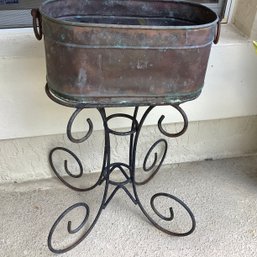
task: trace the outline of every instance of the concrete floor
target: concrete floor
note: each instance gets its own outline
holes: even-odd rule
[[[153,193],[160,192],[168,192],[182,199],[192,210],[196,218],[197,226],[195,232],[187,237],[177,237],[169,236],[155,229],[145,218],[138,207],[120,190],[103,212],[98,222],[87,238],[74,249],[63,255],[75,257],[112,256],[140,257],[144,256],[151,257],[181,256],[226,257],[249,257],[256,256],[257,248],[257,157],[249,157],[214,161],[209,161],[168,166],[164,167],[154,179],[146,185],[138,188],[138,193],[145,207],[149,206],[149,201]],[[8,185],[0,185],[0,192],[1,205],[0,214],[0,257],[45,256],[54,256],[47,248],[47,238],[49,230],[55,220],[63,210],[75,203],[84,201],[88,203],[90,207],[89,223],[98,207],[103,187],[99,187],[90,193],[80,193],[69,190],[53,178],[52,180],[29,183]],[[189,226],[188,219],[177,205],[163,199],[156,208],[163,208],[164,213],[172,204],[175,216],[171,226],[175,231]],[[55,246],[67,246],[73,240],[75,235],[69,236],[65,231],[66,224],[60,224],[59,233],[54,236]],[[84,210],[80,209],[71,213],[70,219],[76,215],[77,221],[71,224],[73,228],[79,225]],[[96,178],[96,174],[84,176],[80,184],[91,182]]]

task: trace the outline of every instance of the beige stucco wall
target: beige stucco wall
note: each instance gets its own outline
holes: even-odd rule
[[[257,39],[257,15],[255,15],[255,17],[252,28],[251,36],[252,37],[250,38]]]
[[[136,167],[142,167],[144,158],[150,146],[160,138],[166,139],[168,143],[168,149],[164,164],[178,163],[195,161],[199,161],[207,159],[218,159],[249,155],[257,154],[257,116],[244,117],[204,121],[200,121],[190,122],[187,132],[182,136],[178,138],[168,138],[162,135],[156,126],[148,126],[144,127],[139,138]],[[104,138],[103,131],[94,131],[90,138],[82,144],[74,144],[70,142],[64,134],[18,139],[4,140],[0,140],[0,183],[10,183],[17,182],[19,183],[31,180],[47,179],[54,176],[49,165],[48,156],[51,149],[58,146],[65,147],[75,152],[81,160],[84,168],[84,173],[100,171],[102,163],[103,154]],[[112,147],[111,162],[123,162],[128,163],[128,153],[129,137],[112,137],[111,143]],[[69,155],[59,153],[54,156],[54,162],[62,175],[66,175],[63,169],[64,159],[68,159],[68,166],[71,172],[78,173],[78,166]],[[179,130],[182,124],[173,124],[165,125],[165,129],[170,132]],[[160,154],[163,150],[163,145],[155,149],[151,155],[147,165],[151,165],[155,151]],[[74,137],[81,138],[85,133],[75,133]]]
[[[257,36],[257,0],[237,0],[236,8],[234,14],[233,22],[238,29],[246,35],[251,38],[256,38]]]

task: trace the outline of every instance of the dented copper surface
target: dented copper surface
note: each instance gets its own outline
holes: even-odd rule
[[[45,45],[48,87],[53,93],[62,98],[73,101],[91,104],[96,103],[106,104],[110,106],[141,104],[167,104],[187,101],[196,98],[200,93],[203,86],[207,65],[212,43],[217,33],[218,17],[214,12],[203,6],[186,2],[166,1],[146,1],[142,0],[118,1],[80,0],[76,1],[70,0],[52,0],[43,3],[40,10],[42,17],[42,25]]]

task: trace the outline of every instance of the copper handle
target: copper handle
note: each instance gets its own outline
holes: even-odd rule
[[[221,24],[220,19],[217,23],[216,34],[215,38],[213,42],[215,43],[213,44],[217,44],[218,43],[220,38]]]
[[[33,28],[35,36],[38,40],[41,40],[42,38],[43,33],[42,32],[42,17],[40,13],[39,9],[32,9],[31,12],[31,14],[33,18]]]

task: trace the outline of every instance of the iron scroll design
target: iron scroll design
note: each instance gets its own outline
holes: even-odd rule
[[[83,109],[76,109],[76,110],[72,115],[68,123],[67,128],[67,136],[71,142],[76,143],[82,143],[86,141],[91,135],[93,131],[93,124],[91,120],[92,119],[87,119],[87,121],[89,128],[87,134],[83,137],[79,139],[77,139],[72,136],[72,132],[71,132],[74,121],[78,115]]]
[[[180,199],[170,194],[166,193],[157,193],[152,196],[150,200],[150,205],[152,209],[156,216],[165,221],[173,221],[175,216],[174,212],[172,207],[169,208],[170,216],[166,217],[160,213],[157,209],[155,205],[155,199],[159,198],[160,196],[172,199],[185,209],[191,220],[191,227],[188,231],[184,232],[177,232],[171,231],[158,224],[148,213],[141,202],[138,195],[137,190],[137,185],[142,185],[150,181],[156,174],[159,170],[163,162],[166,155],[167,149],[167,141],[164,139],[160,139],[153,144],[148,151],[144,160],[143,169],[146,173],[147,172],[152,169],[154,170],[149,177],[142,182],[132,182],[133,189],[139,206],[143,213],[152,224],[158,229],[167,234],[175,236],[186,236],[190,234],[194,231],[196,226],[196,222],[193,214],[189,207]],[[179,105],[171,105],[171,107],[175,108],[181,115],[183,119],[183,126],[181,131],[174,133],[170,133],[166,131],[163,127],[162,122],[165,118],[163,114],[158,121],[158,127],[161,133],[166,136],[171,138],[178,137],[184,134],[188,127],[188,120],[187,116],[183,110]],[[157,153],[155,153],[153,164],[147,169],[145,164],[150,154],[153,150],[160,142],[164,142],[164,152],[159,165],[155,166],[157,158]],[[133,170],[135,171],[136,148],[137,148],[139,136],[143,125],[146,118],[155,106],[150,106],[146,111],[142,117],[134,140],[134,145],[135,149],[133,151]]]
[[[168,229],[157,223],[155,219],[150,215],[141,202],[136,188],[151,181],[160,169],[166,157],[168,146],[167,140],[163,138],[156,141],[148,150],[143,161],[143,172],[148,176],[142,181],[136,181],[135,177],[136,165],[135,167],[138,142],[141,130],[148,115],[156,106],[149,106],[143,114],[141,118],[138,118],[139,107],[136,106],[132,115],[121,113],[112,114],[108,116],[106,113],[105,108],[101,107],[97,108],[102,120],[105,137],[102,169],[97,181],[93,186],[82,188],[76,187],[70,184],[65,177],[60,174],[60,169],[55,166],[53,156],[56,151],[62,151],[71,156],[78,165],[79,171],[75,174],[71,171],[67,160],[64,160],[63,168],[67,176],[74,179],[80,179],[84,173],[83,165],[77,155],[67,148],[61,147],[56,147],[50,151],[49,158],[50,165],[53,171],[63,184],[73,190],[82,192],[92,190],[96,187],[104,184],[104,191],[100,206],[94,219],[90,226],[86,229],[75,243],[65,248],[60,249],[53,246],[53,235],[56,231],[57,227],[67,214],[78,208],[83,208],[85,211],[85,217],[77,227],[73,229],[71,220],[67,225],[67,232],[70,234],[75,234],[83,230],[88,222],[91,213],[89,205],[83,202],[80,202],[69,207],[58,217],[51,229],[48,238],[48,246],[51,251],[55,253],[64,253],[72,249],[80,243],[91,231],[96,224],[101,214],[118,191],[122,190],[127,194],[134,204],[139,206],[143,213],[154,226],[167,234],[175,236],[186,236],[190,234],[194,231],[196,225],[194,215],[187,205],[178,198],[168,193],[160,192],[153,195],[149,200],[149,204],[155,216],[161,220],[171,222],[178,217],[171,206],[169,209],[169,215],[163,213],[157,208],[156,203],[161,197],[164,197],[173,200],[185,210],[191,221],[192,225],[188,231],[184,232],[175,232]],[[111,136],[130,136],[129,151],[129,163],[111,161]],[[83,138],[76,138],[73,136],[72,129],[73,124],[80,112],[87,108],[80,104],[71,116],[67,126],[67,136],[72,143],[79,144],[86,141],[93,134],[93,124],[91,120],[87,118],[88,130]],[[158,129],[163,135],[171,138],[181,136],[186,130],[188,126],[188,121],[185,113],[179,105],[170,105],[174,108],[181,114],[184,122],[183,127],[180,132],[172,133],[166,131],[163,125],[163,121],[166,116],[161,116],[158,121]],[[109,127],[109,121],[116,118],[123,118],[131,121],[131,126],[129,131],[117,131]],[[123,181],[117,181],[111,177],[114,171],[118,172],[123,176]],[[156,148],[162,146],[162,153],[158,156]],[[153,154],[152,162],[150,164],[150,158]],[[132,189],[127,186],[132,184]]]

